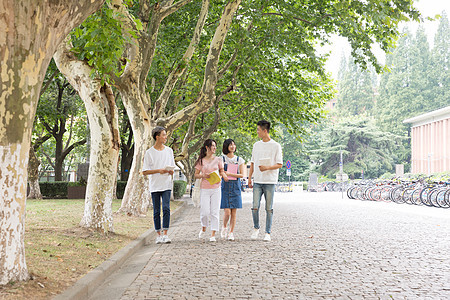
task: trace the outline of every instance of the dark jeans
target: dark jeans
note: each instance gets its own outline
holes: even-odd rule
[[[154,227],[157,232],[161,231],[161,216],[160,218],[161,210],[161,201],[162,199],[163,221],[163,230],[168,230],[170,222],[170,200],[171,190],[167,190],[160,192],[152,192],[151,194],[153,205],[153,211]]]

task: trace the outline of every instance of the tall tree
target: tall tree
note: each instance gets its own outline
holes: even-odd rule
[[[71,151],[80,146],[86,143],[86,138],[80,134],[76,135],[78,127],[78,119],[81,101],[63,75],[59,73],[52,78],[52,83],[45,93],[40,97],[40,101],[37,108],[37,118],[35,126],[42,126],[45,131],[53,137],[54,145],[54,153],[46,153],[47,157],[55,172],[55,181],[63,181],[63,175],[64,161]],[[53,62],[48,72],[52,73],[56,67]]]
[[[400,155],[406,151],[402,142],[406,138],[382,131],[376,126],[375,119],[366,115],[360,115],[360,116],[344,118],[332,126],[325,126],[323,130],[318,131],[313,137],[308,146],[311,161],[315,163],[319,172],[331,178],[335,178],[336,173],[339,171],[340,153],[342,150],[344,161],[344,171],[354,178],[359,178],[362,171],[370,178],[376,178],[387,172],[393,172],[395,163],[404,163],[405,157]]]
[[[28,278],[28,274],[25,259],[24,234],[27,169],[32,128],[38,99],[44,76],[52,56],[58,45],[71,30],[102,5],[103,0],[82,0],[78,1],[64,0],[57,1],[27,0],[16,1],[0,0],[0,8],[2,15],[0,22],[1,33],[0,38],[0,72],[2,79],[0,94],[0,182],[1,189],[0,212],[0,284],[6,284],[11,281],[20,281]]]
[[[439,107],[450,106],[450,29],[448,17],[444,10],[439,22],[439,26],[434,39],[434,45],[431,54],[432,65],[430,75],[432,90],[430,94],[430,100],[433,102],[438,103]]]
[[[373,85],[371,74],[373,67],[365,70],[358,66],[352,58],[349,57],[347,67],[344,71],[339,70],[342,74],[338,86],[338,94],[337,111],[340,116],[353,116],[365,113],[371,115],[375,104],[375,94],[374,96],[375,85]],[[340,66],[346,63],[343,61]]]
[[[83,216],[80,225],[84,227],[96,229],[106,233],[113,230],[112,201],[115,197],[117,172],[120,144],[117,108],[114,95],[109,84],[96,77],[92,78],[93,69],[87,61],[81,60],[71,52],[72,47],[69,36],[59,46],[54,56],[55,61],[59,69],[66,77],[85,103],[89,121],[91,139],[90,148],[89,173],[86,189],[85,207]]]

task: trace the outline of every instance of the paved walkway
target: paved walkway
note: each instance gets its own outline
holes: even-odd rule
[[[251,193],[244,195],[244,209],[238,211],[238,223],[234,242],[220,240],[215,243],[198,240],[197,235],[200,227],[198,208],[188,207],[178,223],[173,224],[169,233],[173,242],[167,245],[148,245],[99,289],[92,299],[310,299],[450,299],[450,210],[394,204],[342,199],[340,193],[297,193],[276,193],[275,198],[272,242],[262,242],[263,233],[258,241],[249,239],[252,228],[250,205]],[[262,228],[264,228],[265,212],[261,211]]]

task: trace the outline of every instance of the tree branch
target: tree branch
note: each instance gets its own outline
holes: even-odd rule
[[[168,7],[163,8],[161,11],[161,18],[163,19],[169,15],[175,12],[193,0],[181,0]]]
[[[202,0],[202,6],[192,38],[189,45],[184,54],[180,62],[177,67],[175,67],[169,75],[163,90],[156,102],[153,113],[153,119],[155,120],[162,116],[165,110],[168,101],[179,78],[185,71],[199,42],[202,31],[208,14],[209,6],[209,0]]]
[[[195,102],[181,110],[175,113],[168,118],[162,119],[158,122],[171,131],[209,109],[215,103],[215,90],[217,83],[217,73],[218,63],[223,45],[234,15],[242,0],[233,0],[228,3],[223,11],[221,19],[210,45],[209,51],[205,67],[204,78],[201,90]]]
[[[85,139],[78,141],[75,143],[71,145],[62,152],[62,160],[76,147],[80,146],[86,143],[87,141],[86,137]]]
[[[53,80],[55,76],[59,73],[59,71],[57,68],[52,74],[43,87],[42,88],[39,96],[40,98],[47,89]]]

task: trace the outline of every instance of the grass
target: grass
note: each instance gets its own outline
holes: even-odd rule
[[[13,283],[0,287],[0,299],[48,299],[60,293],[73,284],[84,275],[95,268],[112,255],[146,231],[153,227],[153,220],[151,211],[144,217],[131,217],[121,213],[114,213],[114,232],[105,236],[97,232],[79,227],[79,223],[82,217],[84,208],[84,200],[75,200],[27,200],[25,244],[26,260],[31,279],[27,282]],[[182,203],[178,201],[171,201],[171,208],[173,212]],[[113,211],[117,211],[122,201],[116,199],[113,203]]]

